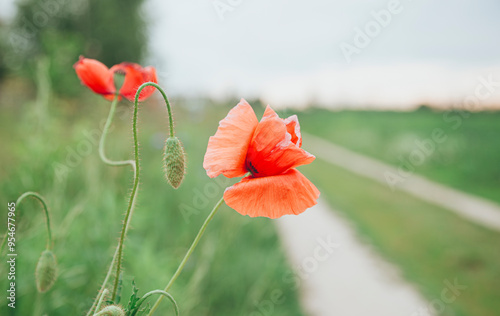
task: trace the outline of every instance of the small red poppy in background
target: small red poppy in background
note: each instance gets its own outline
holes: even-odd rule
[[[310,163],[316,158],[301,148],[302,142],[299,123],[296,114],[283,120],[268,106],[259,123],[252,107],[242,98],[240,103],[234,107],[220,123],[216,134],[210,138],[203,165],[209,177],[213,178],[221,174],[229,178],[240,177],[250,172],[250,175],[225,190],[224,197],[226,204],[243,215],[248,215],[252,217],[260,216],[275,218],[290,214],[299,214],[317,203],[320,192],[305,176],[294,168],[298,166]]]
[[[78,61],[74,65],[75,70],[81,82],[95,93],[103,95],[106,99],[113,100],[118,93],[120,99],[121,95],[130,101],[134,101],[136,92],[140,85],[146,82],[158,82],[155,67],[149,66],[144,68],[137,64],[133,63],[124,62],[114,66],[110,69],[100,62],[94,59],[84,58],[82,55]],[[120,73],[126,75],[123,84],[117,94],[114,78],[114,73]],[[142,90],[138,101],[146,100],[154,91],[154,87],[148,86]]]

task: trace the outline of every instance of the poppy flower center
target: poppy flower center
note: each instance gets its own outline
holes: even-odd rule
[[[247,159],[245,163],[246,168],[252,175],[252,177],[258,177],[259,172],[248,158]]]

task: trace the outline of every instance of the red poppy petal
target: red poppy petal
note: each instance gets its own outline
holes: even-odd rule
[[[283,120],[287,128],[287,132],[291,135],[291,141],[295,144],[297,144],[300,148],[302,144],[302,140],[300,132],[300,127],[297,116],[293,115]],[[268,118],[279,117],[277,113],[268,105],[266,108],[262,119]]]
[[[287,131],[291,136],[291,141],[299,147],[303,146],[302,145],[302,139],[300,131],[300,127],[298,119],[296,115],[293,115],[284,120],[287,130]]]
[[[287,125],[285,125],[285,121],[280,119],[269,106],[263,118],[257,127],[249,147],[246,160],[247,162],[247,167],[252,173],[254,177],[258,177],[276,175],[280,174],[291,168],[310,163],[316,158],[312,155],[299,147],[292,140],[293,136],[287,132]]]
[[[113,81],[113,75],[111,71],[103,64],[97,60],[80,57],[79,61],[75,63],[73,67],[74,67],[77,75],[83,84],[92,90],[93,92],[104,95],[115,95],[115,87]]]
[[[274,176],[258,178],[246,177],[234,185],[226,189],[224,193],[224,199],[227,205],[243,215],[248,215],[251,217],[261,216],[271,218],[278,218],[284,215],[299,214],[316,204],[320,193],[318,189],[303,175],[295,169],[291,169],[283,174]]]
[[[112,67],[111,70],[114,74],[114,72],[125,73],[125,78],[122,86],[120,89],[120,94],[126,98],[131,101],[135,101],[135,95],[138,89],[143,83],[148,82],[153,82],[157,83],[157,79],[156,72],[155,68],[150,66],[143,69],[139,64],[123,62],[125,63],[119,64]],[[154,92],[155,88],[150,86],[143,89],[139,97],[139,101],[143,101],[146,99]]]
[[[233,108],[224,119],[220,121],[218,129],[215,135],[210,138],[204,160],[203,166],[206,170],[208,176],[212,178],[222,174],[229,178],[242,176],[248,172],[245,167],[245,160],[248,148],[258,121],[252,107],[242,98],[240,103]]]
[[[147,82],[151,82],[158,83],[157,73],[155,68],[151,66],[150,66],[143,68],[143,77],[144,81],[143,83]],[[152,86],[148,86],[142,90],[140,95],[139,97],[139,101],[142,101],[146,99],[153,94],[156,88]]]
[[[261,120],[268,118],[277,118],[279,117],[277,113],[268,105],[267,104],[265,111]]]

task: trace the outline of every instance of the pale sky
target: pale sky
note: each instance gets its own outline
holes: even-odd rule
[[[303,106],[312,100],[328,107],[377,107],[406,108],[422,103],[441,105],[460,102],[474,93],[482,78],[491,77],[491,81],[500,82],[500,1],[496,0],[399,0],[273,0],[192,0],[188,1],[168,0],[147,0],[143,11],[150,24],[149,63],[158,68],[161,80],[170,94],[194,96],[260,98],[274,106]],[[14,0],[1,0],[0,17],[12,15]],[[485,104],[500,104],[500,87],[494,86],[492,95],[481,101]],[[342,44],[353,49],[348,62],[341,48]],[[356,46],[355,36],[365,37],[363,42]]]
[[[385,21],[391,20],[377,32],[372,11],[388,10],[391,1],[369,0],[346,1],[318,0],[301,1],[229,0],[218,1],[206,0],[176,1],[148,0],[146,12],[154,22],[151,28],[151,51],[171,92],[198,95],[245,97],[259,97],[276,106],[292,105],[300,106],[313,99],[328,107],[346,106],[366,107],[373,106],[406,107],[425,102],[440,104],[458,102],[475,90],[480,75],[485,76],[492,74],[500,82],[500,2],[495,0],[463,1],[458,0],[420,1],[402,0]],[[374,31],[369,44],[351,57],[351,62],[347,63],[340,47],[342,42],[354,45],[355,28],[364,29],[371,25]],[[236,4],[219,16],[214,4]],[[500,104],[500,90],[494,95],[483,102]]]

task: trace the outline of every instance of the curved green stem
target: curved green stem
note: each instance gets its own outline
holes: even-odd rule
[[[34,197],[40,201],[43,207],[46,219],[47,231],[47,247],[46,245],[47,250],[51,250],[53,244],[51,228],[50,219],[50,217],[47,204],[43,196],[36,192],[25,192],[18,198],[16,202],[16,206],[25,198],[29,196],[30,196]]]
[[[99,155],[102,161],[106,164],[113,166],[118,166],[131,165],[135,169],[135,162],[132,160],[114,161],[106,157],[104,149],[107,135],[114,116],[118,101],[118,95],[113,100],[111,104],[110,110],[104,127],[101,136],[99,144]]]
[[[217,203],[212,210],[201,227],[199,231],[176,271],[166,286],[164,290],[165,292],[169,292],[168,291],[182,271],[186,263],[199,242],[204,232],[218,210],[224,201],[223,196]],[[151,316],[158,307],[160,303],[164,296],[160,296],[156,301],[148,315]]]
[[[162,88],[157,84],[152,82],[148,82],[141,85],[138,89],[135,96],[133,119],[133,128],[134,148],[135,172],[134,182],[128,208],[125,217],[119,241],[116,262],[115,279],[111,297],[111,300],[115,300],[119,282],[119,276],[121,271],[121,267],[123,252],[123,245],[126,234],[131,211],[135,202],[135,198],[138,188],[140,175],[139,160],[139,148],[137,128],[138,107],[139,97],[143,89],[149,86],[153,86],[160,91],[165,101],[169,115],[170,127],[170,134],[172,138],[174,134],[173,121],[170,104],[166,95]]]
[[[100,311],[99,310],[105,298],[105,296],[110,292],[106,289],[105,288],[96,306],[96,311]]]
[[[16,206],[23,201],[26,197],[31,196],[39,200],[41,203],[43,207],[46,219],[47,231],[47,242],[46,249],[50,251],[53,245],[52,233],[51,229],[50,218],[47,204],[44,198],[39,193],[29,191],[31,192],[26,192],[21,195],[16,201],[15,204]],[[1,245],[0,246],[0,254],[2,253],[7,239],[8,229],[5,234]]]
[[[180,315],[179,314],[179,308],[177,303],[173,297],[172,295],[165,291],[159,290],[155,290],[147,293],[138,301],[136,305],[136,309],[134,311],[131,315],[131,316],[135,316],[140,307],[145,300],[150,296],[155,295],[153,294],[158,294],[163,295],[160,297],[167,297],[172,303],[173,304],[176,316]]]
[[[148,86],[152,86],[156,88],[162,95],[164,99],[168,113],[169,117],[169,123],[170,137],[174,137],[174,132],[173,115],[170,104],[168,100],[167,96],[163,89],[157,84],[153,82],[148,82],[143,84],[139,87],[135,102],[137,102],[140,91],[144,88]]]

